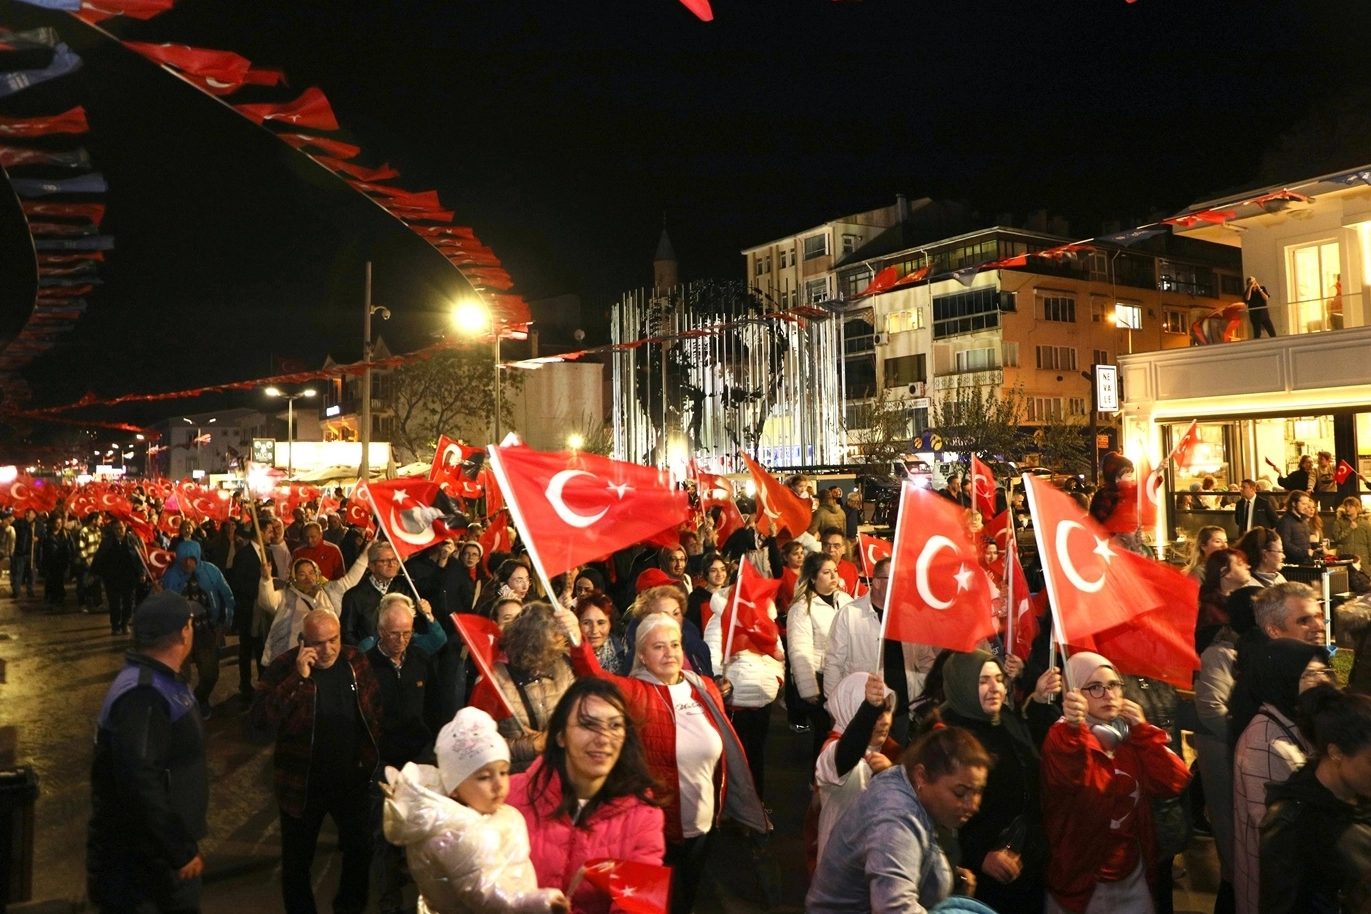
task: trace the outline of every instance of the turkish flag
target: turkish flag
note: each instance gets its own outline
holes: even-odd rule
[[[231,51],[213,50],[174,44],[157,44],[125,41],[125,45],[156,62],[178,70],[191,82],[204,91],[217,96],[227,95],[237,91],[243,84],[275,85],[283,81],[283,74],[277,70],[254,70],[249,60]]]
[[[889,558],[892,554],[893,546],[890,542],[868,534],[859,533],[859,545],[863,576],[869,579],[874,573],[874,567],[882,558]]]
[[[530,553],[549,577],[676,527],[689,518],[690,509],[686,493],[675,488],[666,472],[578,451],[548,453],[520,445],[489,447],[489,458],[516,525]]]
[[[375,524],[374,515],[371,509],[371,504],[364,485],[360,480],[348,499],[344,514],[345,523],[366,530],[374,529]]]
[[[73,515],[82,518],[100,510],[97,495],[90,485],[83,487],[68,500],[68,508]]]
[[[667,914],[670,900],[670,883],[672,872],[669,867],[655,864],[598,858],[586,861],[583,870],[585,881],[606,893],[611,900],[611,907],[626,914]],[[567,894],[575,894],[573,888]]]
[[[965,529],[963,508],[929,490],[905,482],[896,527],[885,623],[886,638],[965,651],[973,650],[980,641],[995,634],[990,584],[978,561],[977,551]]]
[[[341,159],[350,159],[360,154],[361,149],[357,146],[326,137],[292,133],[284,133],[277,135],[283,140],[297,149],[303,149],[308,146],[322,150],[331,156]]]
[[[781,583],[780,579],[762,577],[749,560],[739,564],[739,572],[721,619],[721,635],[726,659],[740,652],[749,651],[773,657],[777,649],[780,637],[778,628],[767,608],[774,600]]]
[[[14,118],[0,117],[0,137],[17,138],[29,138],[53,134],[84,134],[89,130],[84,107],[78,106],[60,114],[25,118]]]
[[[440,434],[428,479],[436,483],[450,495],[464,499],[478,499],[483,493],[483,489],[476,479],[484,462],[486,454],[484,450],[469,447]]]
[[[971,458],[972,508],[980,512],[985,519],[993,517],[996,512],[996,494],[995,479],[993,473],[974,453]]]
[[[29,216],[41,216],[61,218],[84,219],[98,225],[103,219],[106,205],[98,203],[77,203],[55,202],[44,200],[25,200],[20,203],[25,214]],[[74,258],[82,258],[87,255],[43,255],[39,258],[44,262],[69,262]]]
[[[375,168],[370,168],[350,163],[333,157],[321,155],[310,155],[316,162],[332,171],[346,174],[355,179],[366,182],[388,180],[399,176],[399,172],[387,163]]]
[[[353,496],[364,491],[374,510],[377,521],[399,557],[403,559],[452,537],[453,533],[448,527],[445,518],[451,513],[444,507],[435,507],[435,503],[442,495],[437,485],[426,480],[397,479],[372,482],[359,482]]]
[[[498,687],[494,684],[493,665],[497,657],[501,632],[495,621],[486,617],[467,613],[452,613],[450,617],[455,629],[467,646],[469,654],[476,666],[480,676],[473,690],[469,704],[485,710],[498,720],[514,716],[513,710]]]
[[[1034,606],[1033,599],[1015,545],[1005,555],[1006,575],[1006,590],[1004,595],[1007,602],[1007,609],[1012,618],[1012,639],[1006,639],[1008,652],[1025,660],[1030,656],[1033,643],[1039,633],[1038,611]]]
[[[1116,547],[1102,527],[1088,515],[1083,516],[1075,502],[1046,482],[1027,474],[1024,478],[1045,578],[1062,637],[1067,644],[1080,647],[1101,636],[1117,646],[1119,638],[1142,635],[1169,651],[1184,650],[1164,668],[1145,673],[1120,667],[1122,671],[1164,678],[1175,675],[1175,663],[1199,665],[1194,653],[1193,636],[1198,608],[1198,584],[1192,579],[1140,555]]]
[[[111,516],[123,521],[138,539],[145,543],[150,543],[155,539],[156,529],[143,515],[135,511],[126,501],[124,508],[110,510]]]
[[[175,0],[83,0],[80,11],[74,15],[90,24],[116,16],[125,16],[132,19],[147,20],[172,8]]]
[[[175,553],[164,549],[148,546],[140,542],[137,545],[140,549],[147,570],[153,579],[159,579],[175,563]]]
[[[696,481],[699,504],[703,513],[707,514],[715,507],[722,509],[720,518],[715,530],[716,541],[721,545],[726,542],[731,534],[743,528],[745,524],[736,502],[736,493],[733,483],[727,477],[706,472],[694,466],[693,477]]]
[[[1350,476],[1357,475],[1353,467],[1344,460],[1340,460],[1338,465],[1335,470],[1334,477],[1337,484],[1342,485]]]
[[[1193,455],[1195,447],[1199,442],[1200,438],[1197,427],[1197,420],[1192,420],[1180,439],[1173,448],[1170,457],[1179,468],[1189,468]]]
[[[765,534],[777,535],[783,530],[788,530],[791,538],[800,536],[808,530],[811,522],[812,512],[808,501],[801,498],[775,478],[748,455],[742,452],[743,459],[756,484],[758,509],[758,528]]]
[[[6,505],[12,508],[17,515],[31,508],[40,510],[40,500],[35,490],[35,481],[27,474],[21,473],[8,483],[0,484],[0,505]]]
[[[513,535],[509,525],[508,512],[502,510],[490,519],[489,525],[479,538],[479,542],[486,560],[494,553],[500,552],[507,553],[511,551],[513,546]]]
[[[1136,497],[1139,526],[1146,528],[1156,525],[1159,505],[1164,495],[1165,484],[1164,467],[1151,467],[1149,458],[1145,449],[1140,449],[1140,455],[1135,465],[1136,469],[1137,491]]]
[[[269,120],[282,122],[295,127],[306,127],[334,132],[339,129],[339,125],[323,92],[312,86],[293,102],[281,103],[265,103],[234,105],[234,109],[253,122],[260,125]]]

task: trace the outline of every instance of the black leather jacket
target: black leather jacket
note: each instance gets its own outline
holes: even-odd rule
[[[1263,914],[1326,914],[1371,911],[1371,804],[1364,802],[1356,806],[1339,801],[1316,777],[1317,761],[1312,759],[1284,783],[1268,785],[1267,813],[1261,824],[1259,911]]]

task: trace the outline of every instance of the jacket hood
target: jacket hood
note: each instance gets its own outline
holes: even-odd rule
[[[477,819],[480,814],[447,797],[443,792],[441,775],[435,766],[407,763],[402,771],[387,766],[385,774],[391,791],[384,808],[384,830],[387,840],[396,845],[406,846],[420,843],[444,831],[459,831]]]
[[[202,550],[200,544],[193,540],[184,540],[177,543],[175,551],[176,560],[178,563],[187,557],[194,558],[198,563],[202,561]]]
[[[843,733],[865,700],[865,689],[869,673],[863,672],[854,672],[843,679],[837,686],[829,699],[828,707],[832,717],[831,732]],[[896,695],[887,685],[885,691],[887,708],[893,708]]]

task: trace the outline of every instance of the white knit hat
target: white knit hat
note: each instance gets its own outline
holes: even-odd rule
[[[507,742],[499,733],[495,721],[484,711],[471,707],[460,709],[454,718],[438,733],[435,749],[439,769],[445,789],[450,796],[465,779],[485,765],[495,761],[510,761],[510,752]]]

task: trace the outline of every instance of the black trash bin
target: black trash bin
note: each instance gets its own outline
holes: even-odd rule
[[[20,767],[0,770],[0,912],[4,911],[8,902],[22,902],[31,900],[33,871],[35,828],[34,809],[39,790],[37,773],[30,768]]]

